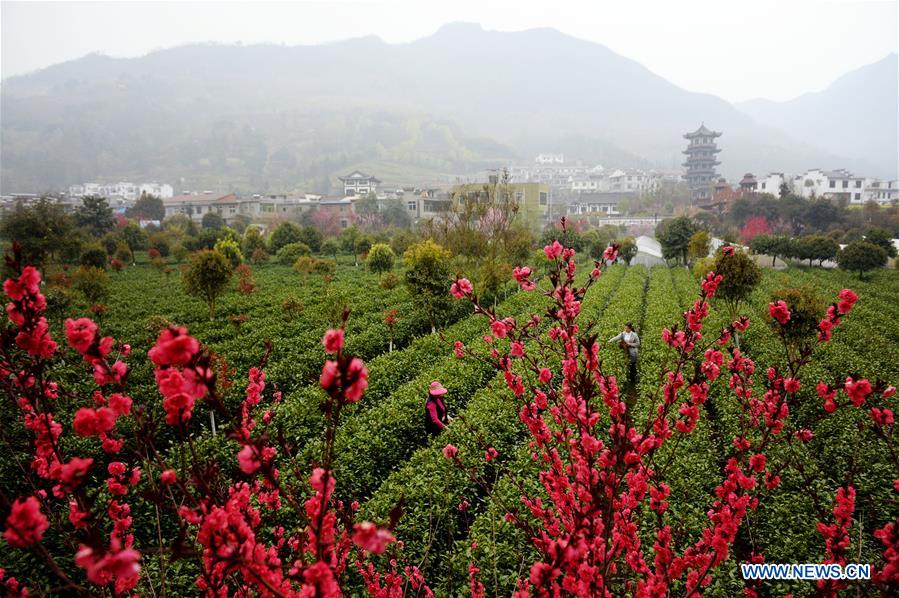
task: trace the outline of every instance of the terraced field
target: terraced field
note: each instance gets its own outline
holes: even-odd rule
[[[218,319],[210,323],[205,306],[182,293],[176,272],[169,278],[143,265],[112,274],[112,292],[101,322],[105,332],[132,343],[138,359],[130,384],[136,402],[159,403],[151,367],[143,357],[163,322],[181,324],[226,361],[236,380],[242,380],[272,343],[267,365],[268,380],[285,394],[273,415],[287,445],[307,464],[321,460],[324,417],[319,407],[325,395],[317,381],[325,355],[320,340],[335,312],[348,306],[347,351],[365,359],[370,375],[364,400],[347,407],[336,430],[334,470],[339,498],[360,503],[359,517],[385,523],[398,505],[403,510],[393,532],[404,542],[403,559],[418,566],[439,596],[468,594],[468,564],[477,560],[488,595],[510,595],[517,579],[525,577],[536,553],[521,533],[504,519],[505,512],[518,507],[522,493],[541,495],[538,472],[516,405],[502,377],[486,363],[454,357],[451,345],[457,340],[479,352],[487,350],[488,321],[458,301],[437,334],[428,334],[430,324],[414,309],[406,287],[381,288],[378,277],[342,264],[331,282],[316,276],[302,277],[289,268],[274,265],[254,268],[258,291],[245,295],[232,291],[220,302]],[[742,338],[743,349],[760,363],[783,363],[782,350],[768,324],[767,306],[774,290],[805,285],[826,305],[845,286],[853,287],[862,298],[828,344],[818,348],[816,360],[808,366],[792,417],[796,426],[814,430],[813,441],[792,447],[806,466],[801,474],[789,473],[748,518],[729,559],[717,572],[706,596],[732,596],[743,590],[738,565],[752,551],[762,551],[769,562],[818,562],[825,548],[813,524],[821,511],[812,494],[831,497],[850,471],[857,490],[857,562],[876,562],[879,548],[870,532],[899,516],[891,482],[895,473],[881,445],[859,430],[867,412],[848,408],[825,418],[812,380],[832,381],[844,373],[899,382],[899,277],[890,271],[877,274],[874,280],[860,282],[840,272],[795,269],[767,272],[745,310],[753,322]],[[590,326],[601,343],[602,370],[619,381],[633,427],[645,428],[660,399],[661,379],[673,354],[661,341],[662,330],[680,321],[699,293],[697,281],[684,269],[613,266],[592,287],[582,307],[581,326]],[[740,413],[723,376],[715,382],[695,431],[659,451],[652,466],[665,470],[674,497],[669,515],[688,531],[676,541],[681,548],[695,541],[709,521],[706,514],[738,428]],[[448,388],[447,403],[456,420],[435,438],[425,431],[423,409],[429,383],[436,378]],[[605,340],[618,333],[625,322],[633,322],[642,340],[636,383],[627,381],[627,354]],[[547,298],[539,293],[514,292],[497,306],[498,315],[522,320],[545,309]],[[200,454],[216,455],[223,439],[213,437],[202,407],[191,423]],[[442,455],[443,446],[454,444],[464,462],[478,463],[477,478],[464,474]],[[798,582],[770,584],[771,593],[813,594],[812,586]],[[715,302],[705,330],[710,337],[729,320]],[[390,331],[384,321],[387,310],[397,310],[399,322],[393,331],[394,351],[388,351]],[[289,313],[280,307],[288,297],[303,308]],[[13,462],[0,465],[2,478],[15,475]],[[498,458],[486,463],[482,455],[488,446],[498,451]],[[67,316],[86,314],[87,304],[68,308]],[[61,319],[51,320],[55,334],[62,336]],[[350,571],[354,591],[361,591],[360,580]],[[228,398],[239,402],[239,389]],[[561,364],[549,363],[557,374]],[[155,534],[150,526],[139,533]]]

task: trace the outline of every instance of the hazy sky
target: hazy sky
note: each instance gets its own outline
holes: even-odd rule
[[[841,74],[897,51],[897,2],[893,0],[596,0],[580,2],[566,0],[518,1],[421,0],[319,2],[56,2],[0,2],[2,44],[1,77],[20,74],[97,51],[112,56],[140,56],[155,49],[205,41],[255,43],[312,44],[374,34],[391,43],[403,43],[431,34],[443,24],[455,21],[479,22],[487,29],[510,31],[549,26],[571,35],[601,43],[688,90],[712,93],[732,101],[761,97],[781,100],[823,88]]]

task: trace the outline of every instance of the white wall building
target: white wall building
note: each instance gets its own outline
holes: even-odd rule
[[[844,199],[852,203],[864,203],[864,189],[865,177],[857,176],[844,169],[840,169],[827,171],[819,169],[813,169],[794,178],[793,184],[794,192],[806,198],[815,197],[830,199]]]
[[[348,175],[339,178],[344,187],[344,196],[364,196],[371,192],[376,192],[378,185],[382,182],[373,176],[358,171],[354,171]]]

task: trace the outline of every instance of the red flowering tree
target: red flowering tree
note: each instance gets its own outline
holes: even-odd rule
[[[370,523],[352,521],[357,504],[347,505],[333,498],[336,481],[331,471],[334,431],[344,406],[361,400],[369,375],[361,359],[345,354],[343,329],[330,330],[322,340],[327,354],[320,381],[327,397],[322,406],[327,415],[323,459],[308,472],[290,455],[291,447],[276,440],[270,404],[280,402],[280,392],[267,393],[264,369],[252,367],[239,411],[228,410],[219,389],[223,387],[215,357],[182,327],[164,329],[148,354],[161,400],[164,424],[154,422],[152,405],[135,405],[127,390],[129,346],[104,335],[89,318],[65,321],[66,342],[93,377],[93,389],[84,397],[53,380],[53,373],[69,352],[54,340],[44,313],[46,306],[39,271],[12,258],[7,265],[18,274],[4,283],[10,324],[2,331],[1,382],[8,408],[19,412],[25,432],[0,430],[6,445],[31,456],[24,473],[30,491],[3,508],[3,539],[10,548],[26,551],[45,564],[53,585],[36,590],[80,594],[125,594],[142,589],[166,592],[167,572],[174,561],[185,558],[194,564],[196,588],[208,595],[249,594],[267,596],[338,596],[348,563],[364,567],[370,553],[382,553],[394,540],[391,533]],[[222,415],[232,467],[201,458],[190,424],[200,403]],[[8,593],[19,593],[40,579],[18,579],[0,570],[0,578]],[[390,575],[425,590],[420,574],[412,567]],[[135,519],[156,521],[155,533],[136,534]],[[77,406],[72,421],[58,410],[64,400]],[[159,429],[170,431],[174,446],[163,449]]]
[[[767,367],[761,381],[755,376],[759,366],[731,342],[735,333],[746,330],[750,321],[744,316],[708,336],[704,325],[722,276],[711,272],[702,280],[700,293],[680,324],[665,330],[662,339],[669,348],[670,361],[651,400],[646,422],[639,425],[615,378],[603,371],[600,344],[590,322],[579,322],[581,301],[601,272],[602,261],[596,261],[585,286],[576,286],[574,251],[554,242],[543,249],[552,267],[544,293],[550,301],[548,330],[541,329],[537,315],[523,323],[499,316],[480,304],[467,280],[459,279],[452,286],[452,295],[472,301],[476,312],[487,316],[494,336],[509,341],[506,350],[494,343],[489,354],[472,356],[488,360],[500,371],[519,405],[519,416],[529,434],[534,459],[541,464],[539,494],[523,493],[520,506],[501,504],[507,519],[523,531],[540,557],[520,581],[515,596],[615,596],[700,595],[719,567],[736,549],[737,535],[749,515],[779,482],[785,468],[797,466],[774,447],[809,442],[812,432],[798,427],[790,416],[802,379],[802,370],[810,361],[817,344],[829,342],[833,330],[853,306],[858,297],[847,288],[818,323],[818,337],[801,343],[787,335],[791,307],[782,300],[770,304],[770,315],[779,328],[782,342],[790,345],[786,369]],[[683,436],[693,433],[713,382],[724,374],[741,413],[739,425],[714,494],[708,498],[708,522],[694,540],[670,506],[672,498],[665,475]],[[820,387],[826,412],[838,408],[837,395],[841,389],[856,408],[875,403],[871,415],[891,448],[893,413],[882,404],[895,392],[894,386],[849,378],[841,385]],[[850,484],[839,491],[833,513],[821,512],[818,527],[827,544],[826,562],[846,563],[854,490]],[[897,526],[892,522],[874,534],[884,545],[883,565],[874,578],[884,585],[897,581]],[[455,447],[448,444],[443,453],[489,492],[490,480],[480,479],[475,466],[462,462]],[[538,289],[530,269],[518,268],[513,274],[525,292]],[[546,366],[546,355],[561,356],[561,380]],[[743,561],[764,562],[761,553],[740,554]],[[482,593],[475,581],[477,567],[471,565],[472,594]],[[612,245],[603,256],[605,262],[615,260],[618,248]],[[843,585],[822,583],[819,589],[830,594]],[[744,593],[754,596],[757,588],[748,582]],[[471,354],[457,342],[456,354]]]
[[[741,241],[745,244],[749,243],[756,237],[762,235],[771,235],[771,230],[769,224],[766,218],[762,216],[757,216],[746,221],[740,232]]]

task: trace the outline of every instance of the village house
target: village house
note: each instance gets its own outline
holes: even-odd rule
[[[364,196],[372,192],[377,192],[377,188],[381,181],[373,176],[357,171],[351,173],[342,177],[338,177],[343,184],[343,192],[344,196]]]

